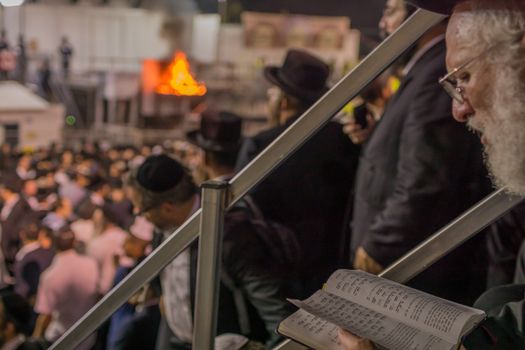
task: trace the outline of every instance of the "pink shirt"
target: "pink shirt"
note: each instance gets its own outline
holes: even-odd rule
[[[57,254],[49,268],[44,271],[40,280],[35,307],[35,311],[40,314],[51,315],[52,320],[46,331],[45,336],[47,340],[54,341],[59,337],[92,307],[96,303],[98,295],[97,287],[98,277],[98,270],[95,261],[91,258],[80,255],[73,250],[69,250]],[[93,339],[87,339],[80,348],[89,348],[88,345],[92,345]]]
[[[107,229],[100,235],[92,240],[87,247],[87,254],[95,259],[97,262],[100,273],[99,290],[100,294],[106,294],[112,286],[116,270],[115,257],[119,257],[123,256],[123,245],[128,233],[117,227],[111,227]]]

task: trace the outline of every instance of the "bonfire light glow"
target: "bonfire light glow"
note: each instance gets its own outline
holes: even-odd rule
[[[191,74],[189,63],[184,52],[177,52],[166,70],[162,75],[160,84],[156,87],[156,92],[165,95],[188,96],[203,96],[207,91],[205,84],[201,82],[197,82]]]

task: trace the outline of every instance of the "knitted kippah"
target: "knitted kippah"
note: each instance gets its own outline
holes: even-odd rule
[[[137,176],[136,178],[139,184],[146,189],[153,192],[164,192],[173,188],[181,181],[184,175],[185,171],[181,164],[172,158],[163,154],[157,155],[149,156],[139,168],[137,172]]]

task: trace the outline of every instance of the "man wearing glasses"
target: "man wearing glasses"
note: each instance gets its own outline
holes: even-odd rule
[[[270,253],[264,247],[248,221],[234,219],[229,212],[225,219],[221,275],[221,285],[218,311],[217,334],[233,333],[245,335],[248,339],[272,345],[280,339],[273,331],[279,322],[289,314],[288,308],[283,289],[283,276],[279,276],[279,267],[272,262]],[[176,160],[166,155],[155,155],[147,158],[139,168],[131,172],[127,180],[131,199],[138,213],[155,225],[165,238],[171,234],[200,208],[200,196],[192,178],[183,166]],[[162,294],[161,310],[164,311],[157,341],[156,348],[164,350],[191,350],[197,259],[197,244],[192,244],[163,269],[160,275]]]
[[[489,1],[485,0],[459,1],[446,0],[441,2],[421,0],[417,2],[427,9],[448,13],[454,9],[447,31],[447,66],[450,73],[439,81],[453,99],[452,108],[455,120],[467,123],[468,127],[479,134],[484,145],[486,160],[494,185],[507,188],[509,192],[525,196],[525,23],[525,2],[510,0]],[[482,325],[464,339],[462,348],[467,350],[504,349],[525,349],[525,287],[523,270],[517,269],[516,283],[491,289],[480,298],[475,306],[486,310],[489,317]],[[346,350],[371,350],[375,346],[370,342],[345,332],[340,332],[340,338]]]

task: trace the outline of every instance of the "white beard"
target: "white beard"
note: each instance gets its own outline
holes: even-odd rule
[[[525,83],[521,81],[520,76],[516,71],[506,67],[497,77],[493,89],[494,93],[487,111],[476,112],[476,117],[469,120],[469,126],[473,129],[483,132],[485,143],[484,151],[486,163],[492,180],[497,187],[506,187],[510,193],[525,195]],[[481,120],[484,125],[479,125]]]

